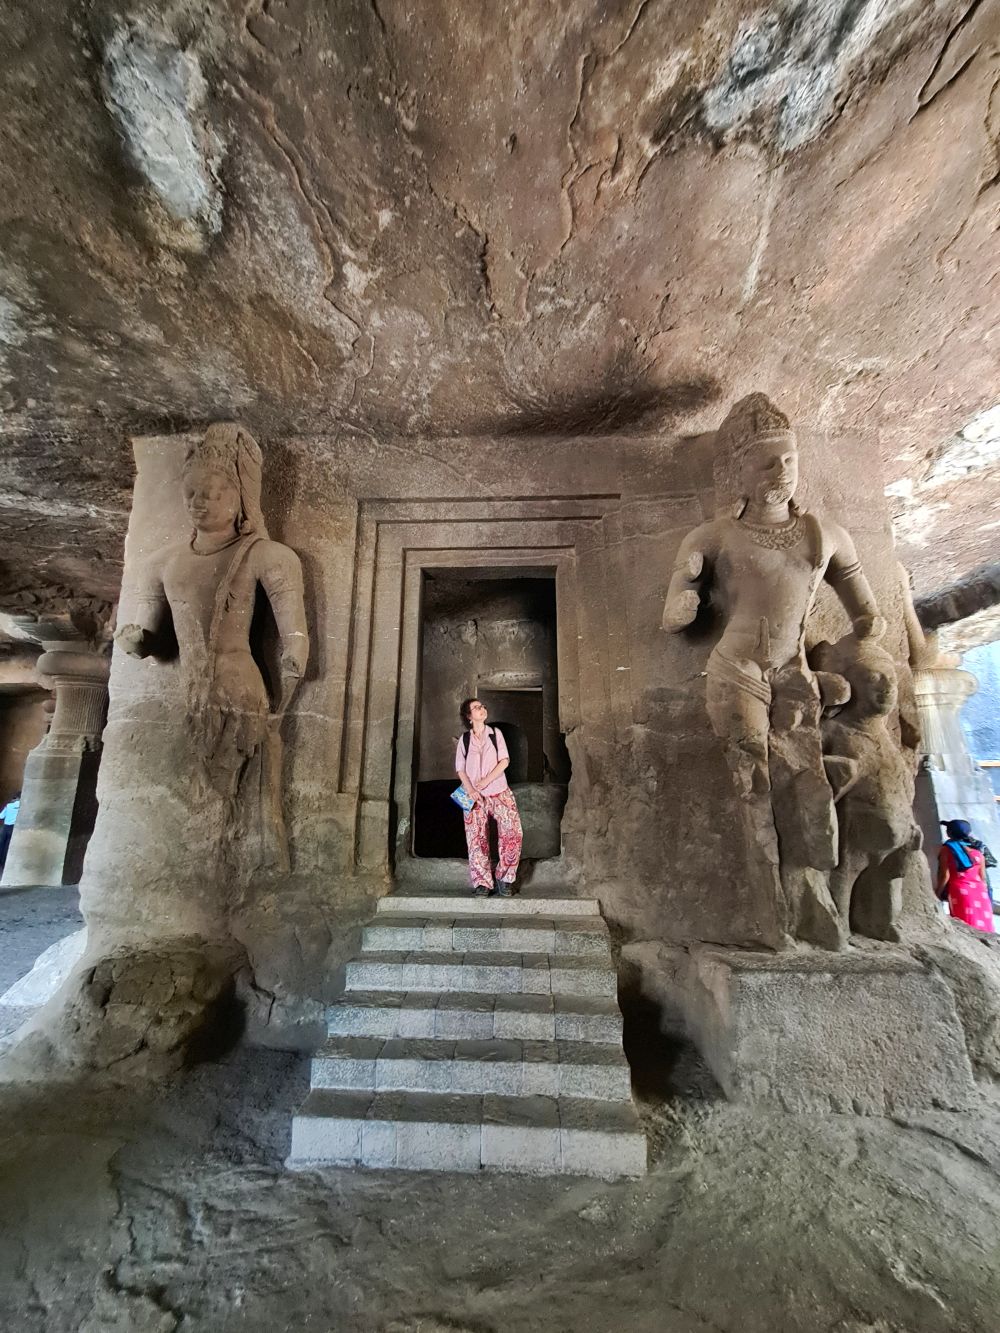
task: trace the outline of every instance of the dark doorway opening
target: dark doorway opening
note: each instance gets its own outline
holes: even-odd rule
[[[413,854],[418,857],[465,859],[466,851],[462,813],[449,797],[457,784],[456,751],[462,731],[458,708],[463,698],[477,696],[488,708],[488,725],[500,728],[511,756],[507,776],[518,803],[525,835],[523,857],[531,861],[560,855],[560,824],[570,773],[569,755],[559,728],[556,589],[554,575],[513,576],[505,571],[479,571],[475,575],[430,571],[424,574],[421,629],[421,670],[414,763]]]
[[[490,723],[500,728],[507,744],[510,760],[507,776],[509,784],[540,783],[544,781],[543,697],[541,688],[517,690],[480,689],[479,696],[488,709]]]

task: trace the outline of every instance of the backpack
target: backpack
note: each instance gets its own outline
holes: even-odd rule
[[[997,867],[997,862],[995,857],[988,846],[980,840],[974,838],[969,840],[969,845],[973,846],[983,854],[986,868],[992,869]]]
[[[467,729],[462,736],[463,753],[466,758],[468,757],[471,731]],[[496,750],[496,743],[495,728],[487,726],[486,730]]]

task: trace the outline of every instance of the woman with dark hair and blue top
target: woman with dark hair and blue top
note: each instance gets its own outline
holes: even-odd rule
[[[968,845],[982,852],[985,860],[985,877],[988,891],[996,909],[996,904],[989,872],[997,867],[997,861],[989,846],[983,841],[974,836],[967,837]],[[941,820],[941,825],[947,830],[949,821]]]
[[[970,824],[964,820],[950,820],[945,825],[947,838],[940,850],[936,892],[939,899],[948,901],[951,916],[971,927],[987,933],[994,933],[992,905],[985,877],[985,859],[982,851],[972,844]]]

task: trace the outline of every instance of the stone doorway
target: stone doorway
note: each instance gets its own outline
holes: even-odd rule
[[[509,779],[518,801],[525,830],[524,858],[536,862],[561,855],[560,820],[566,803],[570,765],[564,738],[560,730],[556,578],[554,571],[456,570],[424,570],[421,603],[419,692],[412,764],[412,856],[465,862],[465,844],[461,816],[449,796],[455,785],[455,750],[461,730],[458,708],[462,699],[475,694],[487,704],[491,723],[501,728],[511,756]]]
[[[510,763],[507,775],[509,783],[542,782],[548,762],[544,753],[543,724],[543,692],[541,687],[513,689],[488,689],[481,686],[476,692],[488,709],[491,722],[501,728],[508,747]]]

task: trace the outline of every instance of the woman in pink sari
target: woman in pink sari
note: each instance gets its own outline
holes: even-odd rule
[[[947,841],[942,845],[939,854],[939,871],[936,887],[937,897],[948,902],[951,915],[971,927],[987,933],[994,933],[992,905],[985,876],[985,859],[983,853],[970,843],[971,827],[966,820],[953,820],[946,824]]]

